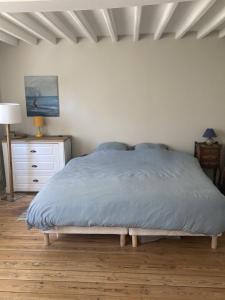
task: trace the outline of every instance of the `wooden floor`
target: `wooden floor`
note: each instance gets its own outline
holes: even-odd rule
[[[33,196],[29,195],[12,203],[0,201],[0,300],[5,300],[62,299],[138,299],[197,300],[225,299],[225,237],[219,239],[218,249],[214,251],[210,249],[210,239],[203,237],[187,237],[180,240],[163,240],[139,246],[136,250],[132,248],[129,240],[129,245],[122,249],[119,246],[119,237],[111,236],[64,236],[54,242],[47,249],[43,245],[43,236],[36,230],[27,231],[24,221],[18,221],[17,218],[28,205]]]

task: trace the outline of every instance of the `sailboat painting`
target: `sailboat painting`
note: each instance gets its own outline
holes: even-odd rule
[[[27,111],[27,116],[30,117],[36,116],[53,117],[59,117],[59,107],[58,84],[58,76],[24,76],[25,86],[25,91]]]

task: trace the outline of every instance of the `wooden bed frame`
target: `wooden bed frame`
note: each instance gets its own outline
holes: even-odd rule
[[[118,227],[99,227],[95,226],[91,227],[86,227],[66,226],[58,226],[53,229],[47,231],[43,231],[44,235],[44,241],[46,246],[50,245],[50,234],[56,234],[58,238],[59,233],[60,234],[105,234],[120,235],[120,246],[124,248],[126,241],[126,236],[129,232],[128,228]]]
[[[211,248],[213,249],[217,249],[217,243],[218,237],[222,235],[223,234],[214,235],[216,236],[211,236],[203,234],[194,234],[182,231],[170,230],[159,230],[153,229],[155,230],[136,228],[129,228],[129,234],[132,238],[132,245],[133,247],[137,247],[138,241],[138,236],[204,236],[211,237]]]
[[[138,242],[138,236],[200,236],[211,237],[211,249],[217,249],[217,243],[218,237],[223,234],[219,234],[214,236],[210,236],[203,234],[194,234],[182,231],[168,230],[159,230],[153,229],[155,230],[148,229],[134,228],[112,227],[86,227],[64,226],[58,226],[53,229],[47,231],[43,231],[44,235],[44,241],[46,246],[50,245],[50,234],[57,234],[57,238],[59,234],[107,234],[120,235],[120,246],[124,248],[126,241],[126,235],[129,234],[132,238],[132,246],[137,248]]]

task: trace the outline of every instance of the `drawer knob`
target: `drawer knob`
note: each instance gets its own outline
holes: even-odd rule
[[[32,168],[37,168],[39,166],[35,165],[32,165]]]
[[[36,153],[36,150],[32,150],[29,152],[33,153]]]
[[[40,181],[36,179],[34,179],[34,180],[32,181],[36,183]]]

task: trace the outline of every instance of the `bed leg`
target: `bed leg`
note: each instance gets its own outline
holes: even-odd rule
[[[215,250],[216,248],[217,250],[217,243],[218,237],[216,236],[212,236],[211,244],[211,248]]]
[[[50,244],[49,233],[44,233],[44,242],[45,246],[49,246]]]
[[[126,235],[122,234],[120,236],[120,247],[124,247],[126,242]]]
[[[132,235],[132,247],[135,247],[136,249],[137,245],[137,236],[136,235]]]

